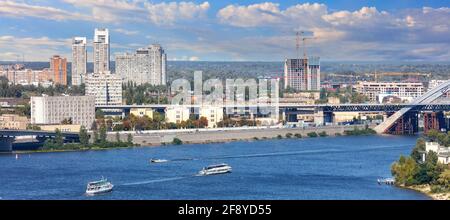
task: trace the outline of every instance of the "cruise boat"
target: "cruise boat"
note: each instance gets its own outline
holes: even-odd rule
[[[151,159],[150,162],[153,163],[161,163],[168,162],[168,160],[162,159]]]
[[[232,170],[231,166],[228,165],[224,163],[220,164],[214,165],[212,165],[205,167],[200,171],[199,171],[198,175],[202,176],[209,175],[222,174],[231,172]]]
[[[102,179],[98,181],[89,182],[87,185],[86,194],[88,195],[92,195],[110,192],[113,188],[113,184],[112,184],[102,177]]]

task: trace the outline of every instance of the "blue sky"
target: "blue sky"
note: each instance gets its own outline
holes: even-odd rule
[[[299,30],[304,31],[314,38],[307,42],[307,54],[319,56],[324,60],[335,61],[450,61],[450,3],[446,1],[425,1],[403,0],[390,1],[362,0],[306,1],[252,1],[248,0],[192,1],[108,0],[41,0],[37,1],[17,0],[1,0],[0,5],[0,60],[15,60],[23,55],[27,61],[47,61],[52,54],[59,54],[71,58],[71,38],[78,36],[86,36],[91,43],[95,27],[105,27],[110,30],[112,59],[115,53],[129,52],[152,43],[160,43],[166,50],[169,60],[246,61],[280,61],[287,57],[295,57],[295,32]]]

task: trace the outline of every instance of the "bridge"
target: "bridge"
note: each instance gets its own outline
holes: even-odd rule
[[[13,149],[13,145],[16,138],[16,137],[25,136],[33,136],[38,141],[33,145],[38,145],[43,143],[46,139],[52,139],[56,137],[56,132],[41,131],[27,130],[0,130],[0,152],[11,152]],[[73,142],[79,142],[79,134],[77,133],[61,133],[64,139],[64,142],[68,143]]]
[[[417,107],[431,105],[431,103],[439,98],[450,90],[450,80],[447,81],[437,86],[431,90],[427,92],[422,96],[417,98],[411,102],[409,106],[406,106],[393,114],[389,117],[382,123],[375,128],[376,133],[395,133],[397,134],[406,132],[413,133],[415,132],[415,124],[417,124]],[[442,113],[438,115],[433,112],[434,114],[424,116],[425,119],[424,124],[424,130],[433,129],[439,129],[440,125],[439,121],[442,119],[443,115]],[[450,104],[443,104],[444,110],[448,111]]]

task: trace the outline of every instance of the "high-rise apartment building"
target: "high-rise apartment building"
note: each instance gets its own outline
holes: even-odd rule
[[[321,89],[320,68],[320,58],[318,57],[310,57],[308,61],[308,70],[307,74],[308,78],[307,85],[307,90],[318,91]]]
[[[133,54],[128,53],[116,55],[116,74],[120,75],[124,80],[124,82],[133,82],[139,85],[142,84],[148,83],[152,85],[166,85],[166,62],[167,58],[165,53],[161,46],[156,44],[153,44],[147,47],[139,49]]]
[[[118,105],[122,104],[122,78],[115,74],[106,73],[101,74],[95,73],[94,74],[90,74],[86,77],[85,84],[86,88],[85,93],[86,96],[90,96],[95,97],[95,106],[104,105]]]
[[[63,58],[58,55],[54,55],[50,60],[50,70],[52,74],[53,77],[52,78],[54,83],[56,84],[67,85],[67,59],[65,58]]]
[[[110,50],[109,33],[108,29],[104,29],[102,28],[100,29],[95,29],[94,39],[93,44],[93,57],[94,69],[94,73],[104,73],[108,71],[109,71],[110,59]]]
[[[316,91],[320,90],[320,57],[311,57],[308,59],[286,59],[284,66],[284,85],[285,89],[290,88],[300,91]]]
[[[39,97],[31,97],[31,124],[59,124],[65,119],[72,119],[72,123],[85,126],[86,128],[90,128],[95,119],[95,103],[94,97],[86,96],[43,96]]]
[[[75,37],[72,42],[72,63],[71,67],[72,81],[72,85],[80,85],[84,82],[84,78],[87,72],[87,53],[86,46],[87,42],[86,37]]]

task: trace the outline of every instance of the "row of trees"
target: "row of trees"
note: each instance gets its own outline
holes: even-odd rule
[[[396,180],[396,184],[408,186],[424,184],[430,184],[433,192],[450,191],[450,166],[442,164],[438,162],[438,158],[436,153],[431,151],[426,153],[425,161],[423,161],[422,155],[425,151],[425,140],[434,141],[438,141],[437,136],[442,139],[446,139],[450,138],[450,132],[446,134],[435,131],[431,131],[423,137],[418,139],[416,145],[409,156],[402,156],[391,166],[391,171]]]
[[[137,105],[146,104],[168,104],[167,91],[167,87],[162,85],[157,86],[148,84],[138,85],[129,81],[128,83],[123,84],[123,97],[125,98],[126,104],[139,104]]]
[[[79,137],[80,143],[64,143],[64,138],[60,130],[56,128],[55,133],[56,133],[55,138],[51,139],[47,139],[41,149],[44,150],[74,150],[81,149],[104,148],[108,148],[127,147],[133,145],[133,139],[131,134],[127,135],[127,141],[122,141],[119,133],[116,133],[116,141],[108,141],[107,136],[107,131],[106,126],[101,126],[98,131],[93,131],[93,135],[92,142],[89,140],[91,139],[86,128],[82,126],[79,132]]]

